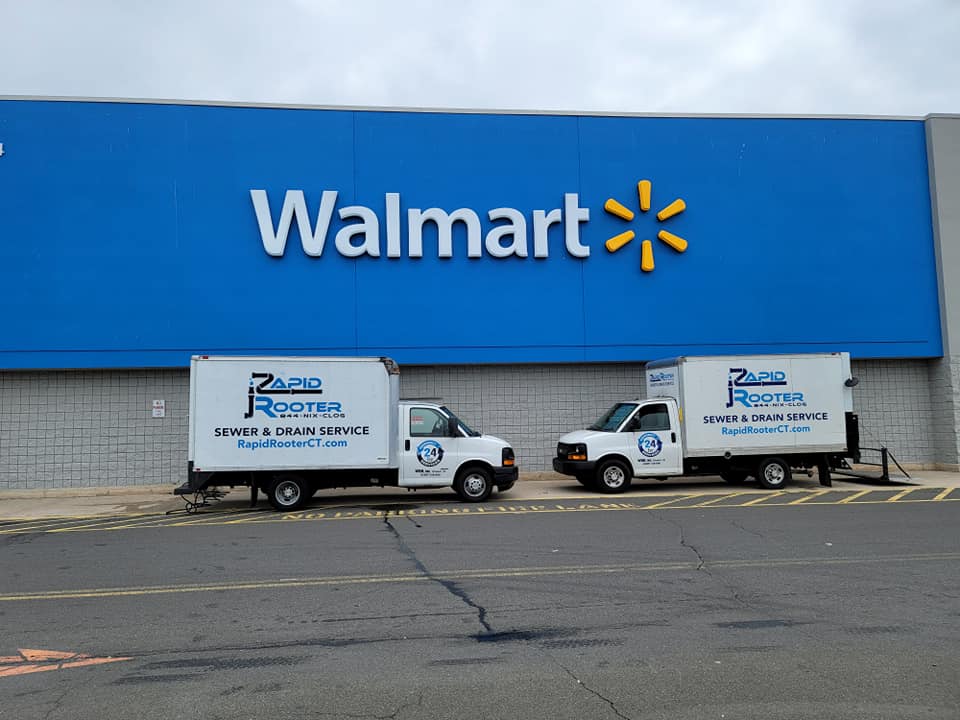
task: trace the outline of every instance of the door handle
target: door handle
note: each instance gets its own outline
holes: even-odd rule
[[[672,443],[676,443],[676,434],[675,432],[671,432],[671,441]]]
[[[410,441],[408,438],[405,442],[405,450],[408,451],[410,450]]]

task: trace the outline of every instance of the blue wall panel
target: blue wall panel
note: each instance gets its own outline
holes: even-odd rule
[[[552,346],[569,346],[571,351],[564,359],[582,359],[583,329],[580,263],[563,260],[562,228],[552,228],[550,259],[534,260],[532,244],[529,258],[471,259],[466,256],[466,233],[461,227],[454,230],[454,258],[438,259],[435,228],[424,231],[424,258],[416,259],[365,258],[358,263],[358,326],[360,346],[397,356],[428,349],[417,358],[439,359],[434,348],[498,349],[491,357],[509,357],[519,348],[544,348],[543,360],[563,351]],[[576,118],[465,115],[452,122],[449,115],[357,114],[357,195],[382,205],[385,192],[400,191],[403,207],[474,208],[487,227],[486,210],[508,205],[524,211],[532,234],[530,210],[559,207],[563,187],[574,193],[578,186]],[[568,327],[562,331],[550,318],[563,318]]]
[[[0,283],[6,319],[0,337],[0,368],[185,366],[191,353],[388,354],[406,363],[624,361],[676,354],[848,350],[858,357],[930,357],[942,354],[923,124],[919,121],[584,117],[307,110],[78,102],[0,101]],[[323,190],[339,191],[337,207],[365,204],[381,217],[381,257],[344,258],[335,250],[334,235],[344,224],[335,213],[322,257],[305,256],[295,228],[280,259],[265,254],[249,190],[267,190],[275,223],[287,189],[303,190],[314,223]],[[427,226],[422,259],[407,257],[406,211],[430,208],[473,208],[489,231],[488,209],[508,206],[524,212],[530,237],[528,257],[469,259],[464,228],[455,225],[453,258],[437,258],[437,230]],[[532,211],[563,207],[564,193],[575,193],[591,214],[580,235],[592,251],[586,260],[565,251],[562,225],[550,228],[549,258],[533,258]],[[386,258],[384,195],[401,193],[403,258]],[[609,196],[637,210],[636,182],[643,177],[653,182],[653,210],[627,222],[602,211]],[[680,255],[655,238],[661,227],[689,240],[689,250]],[[614,255],[603,249],[606,238],[632,228],[638,237]],[[660,223],[654,212],[678,196],[687,202],[686,212]],[[640,239],[654,241],[656,269],[640,271]]]

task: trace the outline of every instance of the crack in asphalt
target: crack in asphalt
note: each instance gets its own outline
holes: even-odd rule
[[[698,559],[697,571],[702,571],[712,579],[718,581],[736,602],[751,610],[755,609],[750,604],[741,597],[735,586],[719,575],[715,575],[707,565],[703,556],[699,549],[694,545],[686,541],[685,531],[680,521],[665,517],[657,512],[651,510],[651,514],[658,519],[672,525],[677,528],[680,534],[680,545],[692,551]]]
[[[399,713],[408,708],[422,708],[422,704],[425,691],[421,690],[418,695],[416,703],[406,703],[397,708],[392,714],[388,716],[385,720],[395,720]]]
[[[430,580],[439,584],[452,595],[468,606],[477,611],[479,623],[485,633],[494,633],[493,629],[486,619],[487,611],[483,606],[477,603],[454,581],[436,577],[422,562],[417,556],[414,550],[407,544],[402,536],[390,520],[389,511],[383,516],[383,523],[396,539],[400,552],[406,556],[414,565],[417,570]]]
[[[379,715],[372,713],[356,714],[354,713],[315,711],[310,715],[313,717],[322,717],[331,716],[353,718],[361,719],[366,718],[371,718],[374,720],[395,720],[400,713],[409,708],[418,708],[422,707],[424,691],[420,690],[416,702],[410,702],[404,703],[391,713],[387,715]]]
[[[663,517],[660,513],[652,512],[652,514],[660,520],[668,523],[677,528],[680,534],[680,545],[692,551],[698,557],[698,562],[697,571],[703,570],[704,572],[712,577],[710,569],[706,567],[705,561],[699,549],[686,541],[684,528],[680,522]]]
[[[25,545],[30,543],[38,537],[39,533],[32,531],[25,532],[0,536],[0,543],[9,547],[19,545]]]
[[[619,710],[614,702],[595,689],[589,686],[574,674],[571,670],[554,658],[551,657],[554,663],[559,667],[570,677],[576,681],[578,685],[588,692],[607,704],[617,717],[627,720],[633,720],[629,716],[625,715]]]
[[[52,706],[46,711],[43,717],[43,720],[48,720],[54,712],[60,710],[64,699],[73,690],[72,686],[66,688],[53,702]]]
[[[763,534],[753,530],[748,529],[737,521],[732,519],[731,525],[746,533],[753,535],[762,539],[766,539]]]

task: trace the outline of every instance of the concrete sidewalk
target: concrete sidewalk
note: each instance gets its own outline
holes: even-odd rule
[[[172,494],[175,484],[159,485],[21,490],[0,490],[0,520],[64,517],[87,517],[136,513],[159,514],[184,508],[182,500]],[[520,480],[514,488],[502,496],[503,500],[524,501],[585,497],[596,498],[627,497],[638,494],[677,495],[693,492],[718,495],[730,492],[732,487],[718,478],[675,478],[665,482],[636,480],[625,495],[610,496],[593,493],[582,487],[572,478],[549,472],[521,473]],[[417,500],[439,502],[456,498],[449,489],[410,491],[398,488],[352,488],[319,492],[313,502],[321,506],[326,498],[341,504],[409,502],[414,496]],[[960,488],[960,472],[910,471],[911,478],[891,475],[891,487],[921,487]],[[868,487],[885,487],[877,482],[833,476],[833,488],[839,490],[861,490]],[[249,489],[236,487],[218,507],[245,507],[249,502]],[[787,490],[805,491],[821,489],[817,478],[797,474]],[[768,493],[753,482],[740,486],[744,491]],[[266,500],[261,496],[259,504],[266,507]]]

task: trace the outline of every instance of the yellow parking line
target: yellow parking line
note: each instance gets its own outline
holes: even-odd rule
[[[947,488],[943,490],[933,498],[933,501],[940,501],[946,499],[950,494],[953,490],[953,488]]]
[[[263,512],[258,512],[249,516],[235,520],[229,520],[224,522],[223,524],[228,525],[240,524],[261,521],[272,517],[273,513]]]
[[[698,503],[690,507],[707,507],[723,500],[733,498],[747,494],[747,492],[735,492],[737,493],[732,493],[721,495],[713,499],[700,503]]]
[[[657,509],[669,505],[672,503],[704,496],[709,493],[696,493],[694,494],[689,494],[677,497],[673,497],[666,501],[646,506],[642,506],[637,509],[644,509],[642,510]]]
[[[886,502],[894,502],[899,500],[919,488],[915,487],[906,489],[887,499]]]
[[[56,526],[80,520],[89,520],[89,517],[80,519],[72,518],[38,518],[27,520],[14,520],[3,526],[3,529],[17,527],[32,527]]]
[[[7,526],[0,530],[0,535],[13,534],[18,534],[32,532],[48,532],[52,529],[73,521],[59,521],[40,524],[35,524],[19,525],[11,527]]]
[[[55,590],[42,590],[24,593],[0,594],[0,602],[20,602],[27,601],[122,597],[186,593],[239,591],[326,586],[364,585],[433,582],[437,579],[462,580],[510,579],[569,575],[573,576],[678,571],[695,572],[700,566],[692,561],[611,565],[551,566],[445,571],[438,571],[430,574],[410,573],[371,575],[350,575],[233,581],[215,583]],[[927,554],[862,557],[814,557],[711,561],[708,566],[718,568],[757,569],[830,565],[863,565],[908,562],[956,562],[960,557],[960,553],[933,553]]]
[[[827,493],[831,492],[833,491],[829,489],[820,490],[811,492],[796,500],[791,501],[786,505],[796,505],[804,503],[817,497],[819,497]]]
[[[113,513],[97,513],[78,515],[60,515],[40,517],[9,517],[4,520],[8,522],[27,522],[32,523],[36,522],[49,521],[89,520],[98,518],[133,517],[152,515],[156,513],[142,512],[117,512]]]
[[[837,504],[846,504],[851,502],[874,491],[871,489],[856,492],[846,497],[841,500],[837,501]]]
[[[768,494],[764,494],[757,498],[748,502],[742,504],[737,507],[745,507],[755,505],[760,503],[766,500],[772,499],[786,494],[786,491],[777,491],[777,492]]]
[[[179,516],[163,516],[159,517],[148,518],[130,523],[110,526],[98,529],[108,530],[135,529],[161,528],[179,520]]]
[[[107,529],[112,523],[125,522],[129,522],[129,519],[105,518],[95,519],[91,518],[92,522],[80,524],[66,525],[62,527],[49,529],[45,532],[54,533],[58,533],[84,529],[98,530]]]
[[[152,526],[159,527],[173,527],[209,524],[216,522],[223,522],[225,518],[237,515],[241,513],[254,512],[247,508],[222,508],[206,512],[183,514],[179,513],[169,515],[155,516],[149,520],[156,520],[157,524]],[[130,525],[134,528],[147,527],[137,522]]]
[[[0,534],[5,534],[32,531],[47,532],[60,527],[70,527],[109,522],[116,522],[137,517],[153,517],[153,514],[140,513],[135,515],[103,515],[67,516],[13,521],[17,524],[0,526]]]

